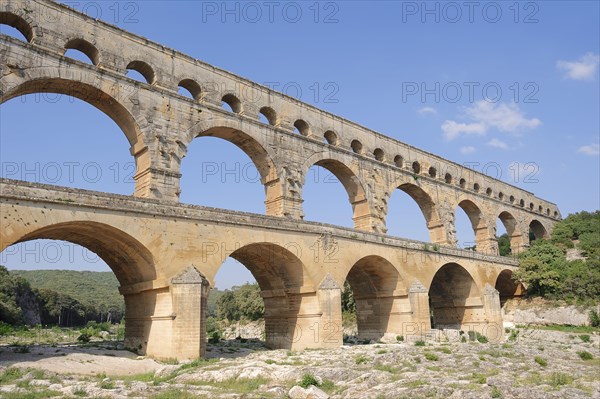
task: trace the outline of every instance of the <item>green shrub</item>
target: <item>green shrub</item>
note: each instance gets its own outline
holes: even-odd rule
[[[425,346],[425,342],[422,340],[419,340],[415,341],[415,346]]]
[[[489,342],[486,336],[479,334],[481,333],[476,333],[476,338],[478,342],[483,343],[487,343]]]
[[[550,385],[556,388],[557,387],[569,384],[573,382],[573,377],[567,374],[559,372],[555,372],[550,376],[550,380],[549,381]]]
[[[307,388],[312,385],[319,387],[320,385],[318,381],[313,374],[309,373],[305,373],[302,377],[298,384],[301,387],[306,389]]]
[[[425,352],[424,355],[427,360],[434,361],[438,361],[439,359],[439,358],[436,354],[429,352]]]
[[[86,343],[90,342],[91,337],[89,333],[85,332],[83,332],[77,339],[79,342]]]
[[[534,361],[538,364],[543,367],[546,367],[548,364],[547,360],[541,357],[537,356],[534,359]]]
[[[589,316],[590,326],[595,327],[600,327],[600,316],[597,311],[592,309],[591,311],[590,309]],[[0,334],[1,336],[1,332]]]
[[[493,386],[491,392],[491,397],[496,399],[498,398],[502,398],[502,394],[500,390],[495,386]]]
[[[590,353],[586,351],[578,351],[577,353],[582,360],[591,360],[593,359],[593,355]]]
[[[585,335],[580,335],[579,338],[583,341],[581,342],[588,343],[590,342],[590,335],[584,334]]]
[[[355,358],[355,364],[359,365],[362,364],[366,363],[368,360],[368,358],[367,357],[363,355],[360,355]]]
[[[404,337],[405,336],[400,335],[396,336],[397,343],[398,342],[402,342],[404,341]]]

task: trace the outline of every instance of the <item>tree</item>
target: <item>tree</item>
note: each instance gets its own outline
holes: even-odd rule
[[[511,253],[510,239],[508,235],[506,233],[497,238],[500,256],[509,256]]]
[[[355,301],[353,297],[353,292],[351,287],[347,280],[345,281],[343,290],[341,294],[342,310],[343,312],[347,312],[352,313],[356,312],[356,306]]]

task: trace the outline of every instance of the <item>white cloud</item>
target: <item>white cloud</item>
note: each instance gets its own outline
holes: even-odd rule
[[[527,119],[516,103],[493,103],[483,100],[477,102],[471,107],[464,109],[464,115],[471,120],[466,123],[461,123],[451,120],[446,120],[441,126],[444,136],[447,140],[452,140],[457,138],[462,135],[477,135],[484,136],[490,128],[494,128],[500,131],[509,133],[515,136],[520,136],[523,130],[533,129],[541,125],[541,121],[537,118]]]
[[[485,135],[486,131],[486,127],[482,124],[478,123],[458,123],[454,121],[450,120],[446,120],[441,126],[444,136],[448,140],[452,140],[459,137],[461,134],[472,135]]]
[[[557,61],[557,69],[565,71],[565,78],[576,80],[591,80],[596,74],[596,72],[600,63],[600,55],[588,52],[576,61],[567,61],[561,60]]]
[[[584,146],[583,146],[578,149],[578,153],[582,153],[587,155],[596,156],[600,155],[600,145],[598,144],[592,144]]]
[[[506,150],[507,148],[508,150],[508,145],[504,142],[495,138],[492,139],[492,140],[487,143],[487,145],[493,147]]]
[[[475,152],[476,150],[476,148],[472,146],[465,146],[460,148],[460,152],[463,154],[470,154]]]
[[[437,114],[437,110],[435,108],[426,106],[421,108],[417,111],[420,115],[429,115],[427,114],[435,115]]]

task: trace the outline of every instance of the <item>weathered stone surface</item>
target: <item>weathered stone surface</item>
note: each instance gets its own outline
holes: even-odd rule
[[[28,43],[0,34],[0,103],[25,94],[48,92],[71,95],[96,106],[114,120],[127,138],[136,166],[135,198],[0,180],[0,251],[15,243],[41,238],[72,241],[101,255],[118,277],[126,304],[126,347],[157,358],[193,359],[204,355],[206,305],[209,286],[224,260],[230,256],[249,268],[261,287],[266,309],[265,332],[268,347],[291,349],[339,347],[342,343],[340,292],[346,279],[353,287],[358,309],[358,335],[364,340],[387,339],[399,335],[422,337],[431,329],[430,314],[436,327],[452,327],[477,331],[497,340],[502,338],[489,329],[500,330],[499,302],[524,291],[510,278],[516,262],[497,257],[496,220],[504,222],[514,254],[528,245],[530,229],[536,237],[547,237],[560,215],[557,206],[531,193],[393,139],[242,78],[48,0],[6,0],[0,3],[0,23],[11,25],[22,32]],[[209,136],[229,141],[246,153],[257,167],[265,190],[265,216],[179,205],[181,163],[193,139]],[[354,230],[303,222],[302,189],[311,166],[323,166],[336,176],[346,191],[353,214]],[[429,231],[431,244],[385,236],[388,200],[396,188],[405,192],[419,204]],[[466,212],[474,229],[477,252],[456,249],[455,212],[458,206]],[[91,65],[64,56],[67,48],[81,51],[91,59]],[[136,82],[124,75],[130,68],[141,73],[147,82]],[[190,92],[192,99],[177,94],[181,86]],[[233,112],[221,108],[222,101],[229,104]],[[260,122],[259,111],[270,123]],[[242,93],[255,92],[251,99]]]
[[[311,386],[305,389],[299,386],[294,386],[289,391],[288,395],[290,399],[328,399],[330,396],[315,386]]]

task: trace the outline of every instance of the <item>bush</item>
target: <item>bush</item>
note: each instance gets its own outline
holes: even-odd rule
[[[439,357],[433,353],[430,352],[426,352],[424,355],[427,360],[434,361],[438,361],[439,359]]]
[[[534,361],[538,364],[543,367],[546,367],[548,364],[547,360],[541,357],[537,356],[534,359]]]
[[[482,335],[478,333],[476,333],[476,338],[478,342],[483,343],[487,343],[489,342],[486,336]]]
[[[579,357],[583,360],[591,360],[593,359],[593,355],[590,353],[586,351],[578,351],[577,353]]]
[[[305,389],[312,385],[319,387],[320,385],[318,381],[313,374],[309,373],[305,373],[302,378],[298,384],[301,387]]]
[[[404,337],[405,336],[400,335],[396,336],[397,343],[398,342],[402,342],[404,341]]]
[[[600,327],[600,316],[596,310],[590,310],[589,314],[589,318],[590,324],[592,327]]]
[[[425,342],[422,340],[417,340],[419,341],[415,341],[415,346],[425,346]]]
[[[367,362],[368,360],[368,358],[363,355],[360,355],[355,358],[355,364],[359,365]]]
[[[590,342],[590,335],[584,334],[585,335],[580,335],[579,338],[583,341],[581,342],[588,343]]]

